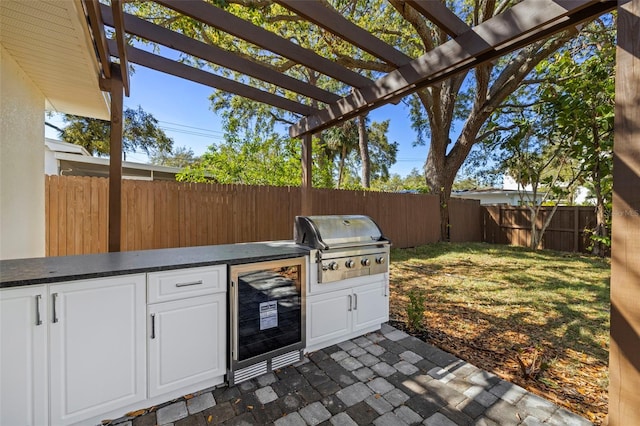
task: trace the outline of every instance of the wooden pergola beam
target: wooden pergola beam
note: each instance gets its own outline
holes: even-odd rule
[[[430,21],[440,28],[451,37],[456,37],[471,29],[470,27],[449,9],[442,2],[430,0],[407,0],[404,2],[408,4]]]
[[[98,0],[85,0],[84,3],[94,41],[104,76],[107,79],[111,77],[111,63],[109,55],[106,36],[104,30],[104,23],[102,18]]]
[[[364,87],[370,84],[371,80],[345,67],[323,57],[308,49],[302,47],[271,32],[257,26],[217,7],[202,1],[184,1],[156,0],[156,2],[192,18],[219,29],[256,45],[335,79],[353,87]]]
[[[312,1],[286,0],[276,0],[276,2],[295,13],[306,20],[313,23],[342,38],[351,44],[360,48],[375,57],[381,59],[387,63],[398,67],[404,65],[409,62],[412,58],[388,44],[374,36],[366,30],[354,24],[339,13],[320,2]]]
[[[335,102],[341,98],[337,95],[286,75],[274,69],[262,65],[215,46],[198,41],[186,36],[146,21],[129,14],[124,14],[124,28],[127,33],[132,34],[193,56],[275,85],[310,98],[326,103]],[[114,26],[113,16],[109,7],[101,4],[101,9],[105,24],[109,26]]]
[[[112,9],[114,21],[114,26],[117,45],[117,49],[120,62],[120,76],[125,95],[129,96],[130,92],[128,62],[127,60],[126,49],[127,44],[125,39],[124,20],[122,4],[121,0],[112,0]]]
[[[617,42],[615,87],[615,132],[613,150],[613,187],[611,273],[610,297],[611,301],[610,328],[608,425],[615,426],[640,425],[640,419],[640,326],[640,116],[640,0],[619,0],[617,19]]]
[[[120,73],[120,68],[114,64],[112,64],[110,83],[111,96],[110,119],[110,146],[109,169],[109,200],[108,223],[108,246],[109,252],[117,252],[121,251],[121,228],[122,182],[122,158],[123,116],[123,82]]]
[[[317,112],[318,110],[310,106],[293,101],[220,76],[180,63],[146,51],[128,46],[127,51],[130,62],[205,85],[231,93],[301,115],[309,115]],[[108,43],[113,55],[117,57],[115,42],[109,39]]]
[[[328,106],[317,114],[303,118],[299,123],[290,127],[290,136],[297,137],[306,133],[315,133],[321,130],[407,95],[484,62],[501,56],[520,47],[538,40],[553,32],[557,32],[578,22],[571,17],[574,13],[581,20],[596,16],[614,8],[618,2],[614,0],[609,1],[589,0],[525,0],[505,12],[488,20],[457,37],[439,46],[420,57],[380,78],[368,87],[352,90],[351,94]]]

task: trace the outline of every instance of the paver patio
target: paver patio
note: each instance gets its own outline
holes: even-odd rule
[[[232,387],[222,386],[204,391],[188,399],[175,400],[135,418],[122,418],[111,422],[112,426],[145,426],[169,424],[175,426],[235,425],[273,425],[277,426],[332,425],[367,425],[386,426],[423,424],[431,426],[466,425],[591,425],[589,421],[490,373],[482,370],[416,338],[385,324],[380,331],[312,353],[296,364]]]

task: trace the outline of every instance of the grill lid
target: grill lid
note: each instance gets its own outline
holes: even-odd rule
[[[295,216],[294,237],[296,243],[323,250],[344,247],[370,245],[378,243],[388,243],[377,224],[369,216],[359,215],[328,215],[324,216]]]

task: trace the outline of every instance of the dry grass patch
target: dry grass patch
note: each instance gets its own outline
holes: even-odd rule
[[[588,418],[595,423],[602,423],[607,413],[609,322],[609,292],[610,264],[608,260],[583,255],[546,251],[532,251],[526,248],[475,243],[436,243],[412,249],[393,249],[390,269],[391,291],[391,324],[408,330],[406,310],[411,292],[422,292],[426,297],[423,331],[413,330],[413,334],[460,357]]]

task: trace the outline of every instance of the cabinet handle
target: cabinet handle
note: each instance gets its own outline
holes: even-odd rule
[[[202,279],[197,281],[181,283],[176,283],[175,286],[178,287],[185,287],[189,286],[202,285],[203,283]]]
[[[349,302],[348,311],[352,311],[352,295],[348,295]]]
[[[155,314],[151,314],[151,339],[155,339]]]
[[[353,295],[354,299],[354,308],[352,309],[357,310],[357,302],[358,304],[357,294],[355,294]]]
[[[36,320],[35,325],[38,326],[42,324],[41,316],[40,311],[40,306],[41,298],[42,296],[38,294],[38,295],[35,296],[36,310]]]
[[[53,323],[57,323],[58,322],[57,311],[56,307],[57,303],[58,293],[53,293],[52,296],[52,321]]]

